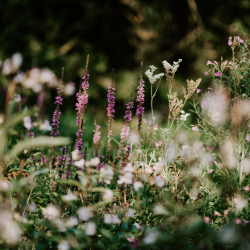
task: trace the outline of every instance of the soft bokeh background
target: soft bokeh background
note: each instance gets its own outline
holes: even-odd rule
[[[93,130],[93,121],[94,111],[97,115],[97,121],[105,130],[106,122],[107,88],[110,82],[111,73],[113,68],[116,91],[116,119],[114,129],[114,135],[119,135],[126,102],[128,102],[132,82],[137,86],[140,73],[140,62],[144,61],[144,73],[152,64],[159,68],[156,73],[163,72],[162,60],[166,60],[170,62],[183,59],[174,83],[174,89],[181,91],[182,86],[186,84],[186,79],[192,79],[203,78],[201,87],[203,91],[211,82],[211,78],[204,76],[207,60],[219,60],[222,55],[226,60],[232,55],[227,43],[229,35],[249,35],[250,19],[250,2],[246,0],[208,0],[180,0],[176,1],[168,0],[103,0],[84,1],[80,0],[46,0],[42,1],[26,0],[2,0],[0,6],[0,21],[1,25],[0,46],[0,57],[2,61],[19,51],[23,57],[23,62],[20,69],[25,72],[33,67],[42,68],[50,68],[60,80],[61,71],[64,66],[64,83],[75,82],[77,91],[79,87],[80,80],[85,71],[86,56],[90,55],[89,69],[90,75],[89,104],[87,109],[86,130]],[[60,134],[74,137],[76,132],[75,119],[75,93],[71,96],[64,96],[60,129]],[[154,108],[160,123],[166,122],[168,112],[167,99],[167,86],[163,81],[154,101]],[[39,115],[44,119],[51,119],[54,108],[53,99],[56,93],[55,89],[45,89],[45,98]],[[39,94],[29,91],[23,102],[24,107],[39,102]],[[146,110],[150,111],[150,83],[144,74],[144,79],[146,83]],[[4,97],[6,93],[1,80],[0,85],[1,91],[0,112],[4,110]],[[85,139],[91,140],[92,133],[85,133]],[[21,92],[23,98],[26,92]]]

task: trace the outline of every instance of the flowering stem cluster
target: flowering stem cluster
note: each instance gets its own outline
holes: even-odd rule
[[[112,122],[114,119],[115,108],[114,110],[115,102],[115,96],[114,92],[115,90],[113,80],[113,71],[112,73],[111,84],[109,85],[107,98],[108,104],[107,110],[108,122],[108,130],[107,147],[107,156],[109,159],[111,147],[111,142],[112,130],[111,128]]]
[[[88,79],[89,81],[88,67],[89,55],[87,58],[86,66],[86,70],[85,75],[82,79],[82,84],[79,91],[76,96],[77,96],[76,111],[77,109],[77,121],[78,131],[76,134],[77,137],[76,142],[76,149],[78,149],[81,153],[82,145],[82,138],[84,127],[84,119],[86,106],[88,102],[88,95],[87,91],[89,87],[89,84]]]
[[[120,157],[124,144],[127,140],[128,139],[130,130],[129,123],[132,119],[132,114],[133,104],[132,99],[134,87],[133,83],[132,85],[131,92],[129,102],[130,103],[126,104],[127,108],[126,109],[124,118],[125,120],[125,124],[124,124],[122,129],[121,136],[120,134],[121,139],[119,147],[116,158],[116,161]]]
[[[140,135],[141,128],[142,118],[144,114],[144,110],[145,108],[143,107],[144,103],[144,85],[145,87],[144,83],[145,83],[142,78],[142,71],[143,63],[141,63],[141,73],[140,77],[139,86],[136,88],[138,89],[137,94],[137,100],[136,100],[138,104],[137,105],[136,113],[137,117],[138,125],[138,132]]]

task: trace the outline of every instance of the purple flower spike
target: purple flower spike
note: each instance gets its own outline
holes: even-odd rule
[[[132,114],[133,104],[132,100],[134,85],[132,85],[130,97],[129,103],[125,105],[128,107],[126,109],[124,118],[125,120],[125,124],[123,126],[121,134],[121,139],[119,147],[116,158],[116,160],[119,159],[122,152],[123,146],[124,144],[127,140],[128,139],[130,130],[129,123],[132,119]]]
[[[52,128],[51,137],[53,138],[58,135],[59,131],[58,128],[59,130],[59,124],[60,124],[59,120],[61,113],[59,109],[62,104],[62,99],[63,101],[62,95],[63,89],[63,85],[61,85],[61,86],[57,88],[57,94],[58,94],[56,98],[55,97],[56,101],[53,103],[58,105],[57,106],[56,109],[53,114],[53,120],[52,118],[53,123],[52,124]],[[62,80],[61,81],[62,83]]]
[[[46,164],[47,160],[45,156],[43,155],[41,158],[41,162],[44,166]]]
[[[145,108],[143,107],[144,101],[144,85],[145,87],[144,83],[145,83],[142,78],[142,70],[143,62],[141,65],[141,76],[139,84],[140,85],[136,88],[138,89],[137,94],[137,102],[138,102],[137,106],[136,115],[138,116],[137,121],[138,119],[138,133],[140,133],[141,127],[142,118],[144,114],[144,110]]]
[[[108,131],[107,148],[107,157],[109,157],[111,148],[109,147],[111,147],[110,143],[111,143],[112,130],[111,129],[111,124],[114,119],[114,115],[115,111],[114,107],[115,105],[115,94],[114,92],[115,90],[113,82],[113,74],[114,70],[113,69],[111,83],[108,89],[107,101],[108,101],[107,113],[108,119]]]
[[[77,112],[77,121],[78,131],[76,134],[77,137],[76,142],[76,149],[78,149],[81,153],[82,145],[82,138],[84,127],[84,119],[86,106],[88,102],[88,95],[87,91],[89,87],[89,80],[88,67],[89,55],[87,58],[86,67],[86,71],[85,76],[81,79],[83,80],[82,83],[81,87],[78,93],[76,94],[77,98],[76,108]]]

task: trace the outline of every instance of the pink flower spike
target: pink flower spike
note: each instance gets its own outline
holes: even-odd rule
[[[235,224],[236,224],[239,225],[237,224],[242,224],[242,220],[238,218],[235,220]]]
[[[208,65],[212,64],[212,62],[208,60],[206,65],[208,66]]]
[[[196,91],[198,93],[199,93],[203,90],[197,88]]]
[[[215,73],[215,76],[221,76],[221,72],[217,71],[219,72]]]
[[[215,215],[219,217],[222,215],[217,211],[215,211],[214,214]]]
[[[157,131],[158,129],[158,125],[156,123],[154,126],[154,130]]]
[[[204,220],[206,224],[208,224],[210,219],[209,217],[204,217]]]

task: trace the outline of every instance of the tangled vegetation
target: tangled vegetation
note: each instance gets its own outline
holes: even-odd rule
[[[0,115],[0,169],[1,173],[0,192],[0,249],[58,249],[62,250],[79,249],[250,249],[249,201],[250,183],[250,124],[249,120],[250,110],[250,77],[249,40],[238,37],[229,37],[228,44],[232,51],[232,61],[206,62],[210,69],[204,74],[213,76],[213,85],[206,90],[198,89],[201,79],[187,81],[187,88],[183,88],[183,97],[172,91],[172,83],[181,61],[170,63],[163,61],[164,73],[154,74],[157,69],[153,65],[145,73],[148,79],[143,79],[143,64],[141,65],[140,80],[137,89],[136,104],[132,100],[134,84],[125,112],[124,123],[116,150],[113,150],[112,126],[115,116],[115,85],[112,77],[107,96],[107,119],[108,127],[107,138],[102,138],[97,116],[93,122],[95,131],[88,131],[84,128],[86,111],[88,112],[88,90],[91,86],[87,59],[85,75],[77,95],[76,110],[77,116],[76,125],[78,129],[75,141],[60,136],[60,117],[64,114],[59,110],[63,102],[62,94],[64,90],[63,75],[59,82],[50,70],[33,69],[26,74],[18,72],[21,62],[21,56],[17,54],[3,62],[1,80],[6,89],[6,111]],[[17,94],[17,88],[37,92],[45,86],[57,86],[57,94],[51,126],[49,120],[41,121],[39,117],[39,109],[35,107],[28,109],[22,106],[25,91]],[[165,78],[168,85],[169,111],[167,126],[162,128],[157,124],[154,116],[153,101]],[[144,119],[144,91],[145,81],[151,85],[151,119]],[[189,124],[188,119],[190,113],[184,111],[186,103],[191,101],[193,109],[189,111],[197,115],[197,124]],[[84,147],[84,135],[88,133],[93,133],[93,148]],[[135,107],[138,127],[135,132],[129,127]],[[236,50],[240,52],[240,58],[235,56]]]

